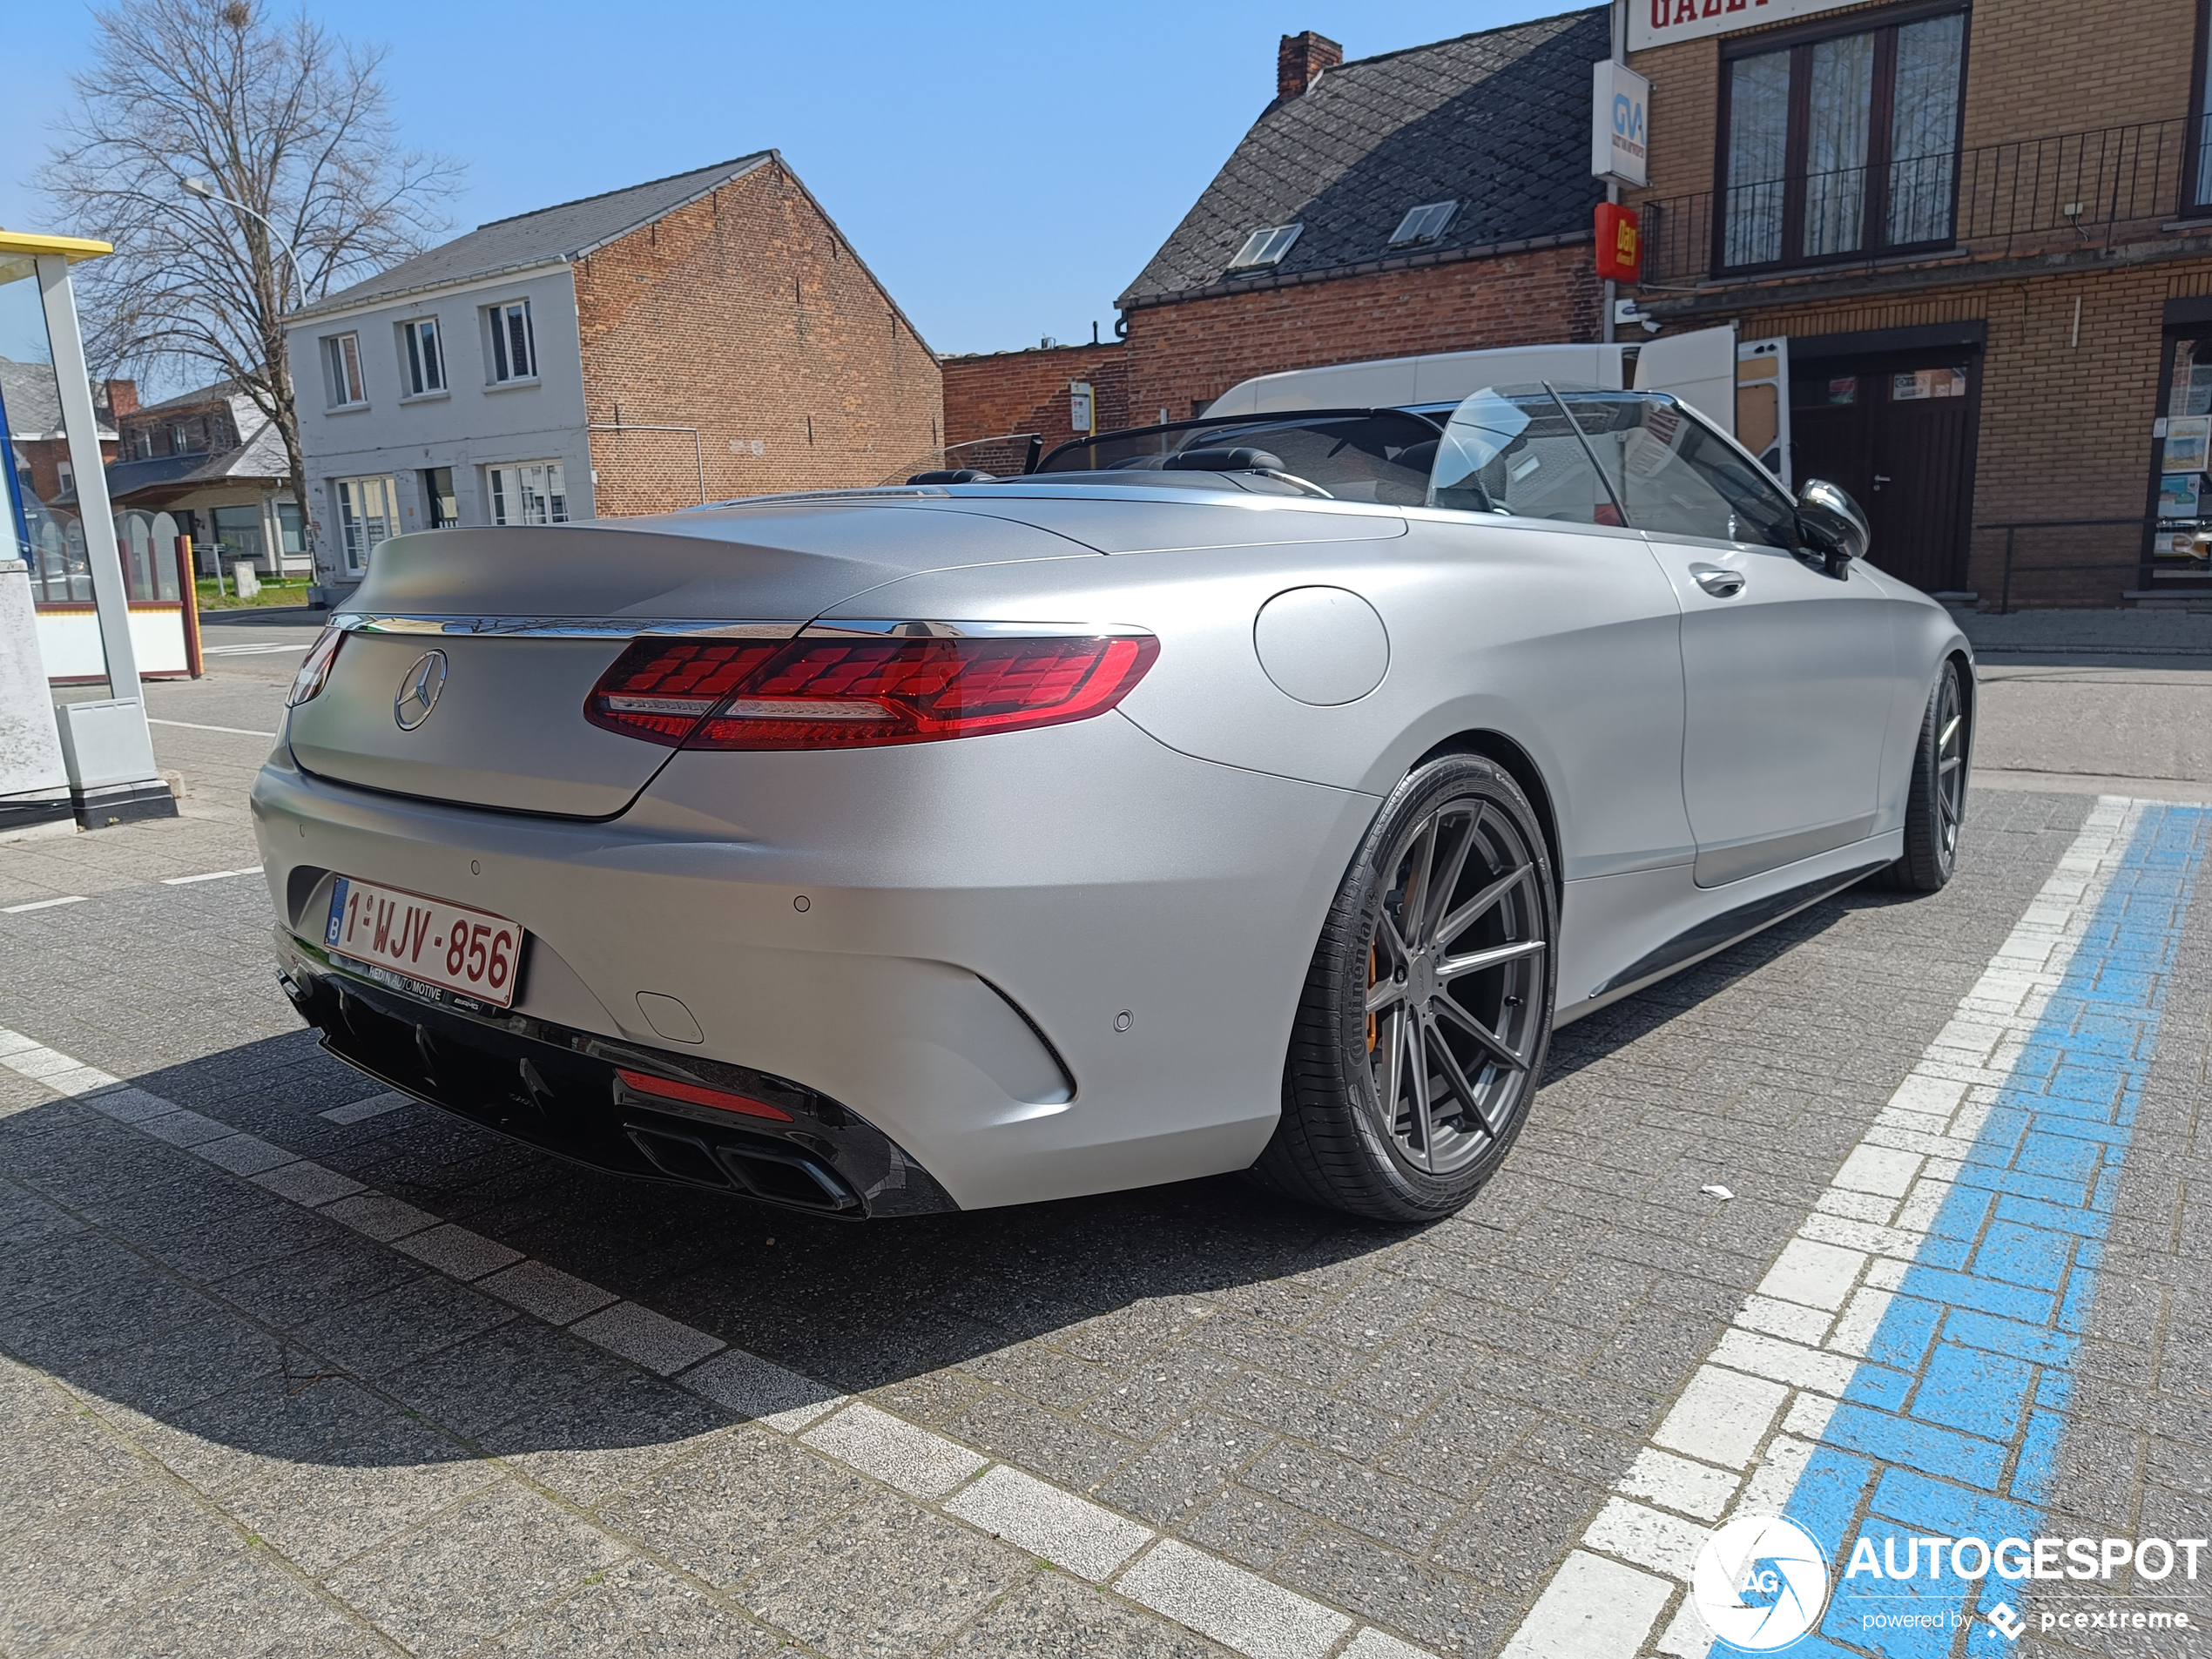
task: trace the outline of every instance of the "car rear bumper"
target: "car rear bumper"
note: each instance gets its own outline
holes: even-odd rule
[[[915,1215],[959,1208],[941,1186],[882,1132],[819,1091],[747,1069],[621,1042],[522,1015],[480,1014],[406,994],[336,966],[321,948],[280,927],[280,982],[300,1015],[320,1031],[327,1051],[387,1085],[512,1138],[610,1172],[699,1187],[841,1218]],[[628,1082],[642,1075],[742,1096],[782,1113],[787,1123],[654,1095]]]
[[[877,1130],[961,1209],[1048,1200],[1246,1168],[1274,1130],[1291,1022],[1327,905],[1377,805],[1371,796],[1190,759],[1109,715],[1061,728],[860,753],[680,755],[622,819],[593,822],[527,817],[368,792],[300,772],[280,749],[256,785],[257,831],[287,951],[319,981],[335,971],[313,954],[334,874],[470,905],[516,921],[529,934],[513,1011],[441,1009],[500,1033],[523,1022],[686,1066],[718,1064],[810,1092]],[[427,1089],[388,1034],[377,1056],[341,1032],[333,1050],[404,1088],[529,1140],[537,1129]],[[651,1023],[664,998],[682,1002],[698,1041],[678,1043]],[[637,1173],[644,1152],[600,1139],[597,1152],[551,1149]],[[393,1019],[437,1000],[375,986]],[[502,1101],[523,1052],[500,1049]],[[843,1176],[880,1214],[864,1170]]]

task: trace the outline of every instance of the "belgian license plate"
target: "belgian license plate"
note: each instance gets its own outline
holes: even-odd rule
[[[505,1008],[512,1002],[524,932],[518,925],[491,914],[436,899],[341,877],[334,884],[324,939],[327,948],[377,971],[373,977],[395,976]]]

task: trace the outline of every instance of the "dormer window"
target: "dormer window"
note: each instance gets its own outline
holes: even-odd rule
[[[1418,206],[1409,210],[1389,239],[1389,246],[1394,247],[1413,246],[1434,241],[1440,238],[1460,205],[1456,199]]]
[[[1285,257],[1303,230],[1302,223],[1261,228],[1251,233],[1229,266],[1231,271],[1274,266]]]

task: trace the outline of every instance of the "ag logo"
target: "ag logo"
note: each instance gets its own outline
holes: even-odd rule
[[[395,700],[395,719],[401,730],[413,731],[426,720],[437,701],[445,680],[448,663],[445,652],[435,649],[419,658],[403,677]]]
[[[1829,1570],[1826,1554],[1801,1527],[1778,1517],[1743,1516],[1716,1530],[1700,1550],[1693,1569],[1690,1596],[1703,1619],[1720,1642],[1740,1649],[1763,1653],[1785,1648],[1817,1625],[1828,1598]]]

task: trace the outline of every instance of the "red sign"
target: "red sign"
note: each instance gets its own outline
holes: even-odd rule
[[[1635,282],[1641,279],[1641,239],[1638,217],[1635,211],[1608,203],[1599,203],[1595,209],[1596,269],[1599,278]]]

